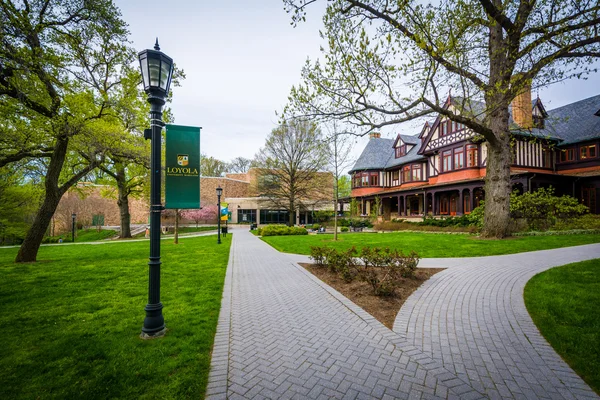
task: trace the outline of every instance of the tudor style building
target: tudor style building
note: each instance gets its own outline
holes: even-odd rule
[[[395,140],[380,138],[379,134],[371,134],[371,138],[350,173],[352,177],[352,197],[358,199],[363,216],[370,214],[377,195],[381,200],[381,212],[386,220],[397,217],[413,217],[427,215],[463,215],[474,209],[485,196],[484,181],[486,173],[487,147],[481,137],[466,127],[440,115],[432,122],[427,122],[418,136],[398,134]],[[600,206],[597,201],[600,190],[600,94],[547,112],[539,98],[532,101],[530,91],[526,91],[515,99],[511,107],[511,131],[513,138],[513,162],[511,166],[511,179],[514,189],[521,191],[533,191],[540,187],[554,187],[558,195],[566,194],[576,197],[594,213],[600,213]],[[449,97],[444,106],[456,113],[464,112],[477,117],[483,115],[484,105],[459,98]]]

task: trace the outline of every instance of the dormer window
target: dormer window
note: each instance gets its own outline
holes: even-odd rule
[[[399,158],[407,154],[407,145],[405,144],[395,148],[395,158]]]

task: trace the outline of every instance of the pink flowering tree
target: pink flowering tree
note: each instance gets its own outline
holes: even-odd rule
[[[201,221],[210,221],[212,222],[216,221],[218,214],[218,207],[215,205],[209,205],[199,209],[191,209],[182,211],[181,214],[183,217],[189,220],[193,220],[196,224],[196,228],[198,225]]]

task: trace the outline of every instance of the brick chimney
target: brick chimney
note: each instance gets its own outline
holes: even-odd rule
[[[514,122],[522,128],[528,129],[533,127],[532,105],[531,92],[531,82],[526,82],[521,92],[513,99],[512,104],[512,115]]]
[[[369,135],[369,137],[370,139],[379,138],[381,137],[381,134],[377,132],[371,132]]]

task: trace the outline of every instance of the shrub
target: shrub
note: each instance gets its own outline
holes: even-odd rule
[[[363,268],[361,268],[359,273],[362,280],[370,284],[375,295],[382,296],[390,296],[394,294],[398,281],[401,277],[414,277],[414,273],[419,261],[419,256],[413,251],[407,257],[400,251],[387,248],[370,248],[366,247],[362,249],[360,257],[363,263]]]
[[[272,236],[295,235],[307,235],[308,233],[306,229],[304,228],[292,226],[293,227],[288,227],[284,225],[268,225],[258,229],[257,234],[261,236]]]
[[[329,253],[330,249],[326,247],[315,246],[311,246],[310,249],[310,257],[318,267],[323,267],[326,265],[326,261],[328,253]]]
[[[319,230],[321,226],[318,224],[313,224],[312,226],[312,230]]]
[[[317,211],[314,211],[313,215],[314,219],[318,222],[326,222],[333,218],[334,216],[334,211],[332,210],[321,210]]]
[[[341,232],[348,232],[349,230],[350,229],[346,226],[344,226],[340,228]]]
[[[572,230],[579,229],[592,230],[596,230],[600,229],[600,215],[587,214],[580,217],[566,220],[558,220],[552,229],[557,230]]]

